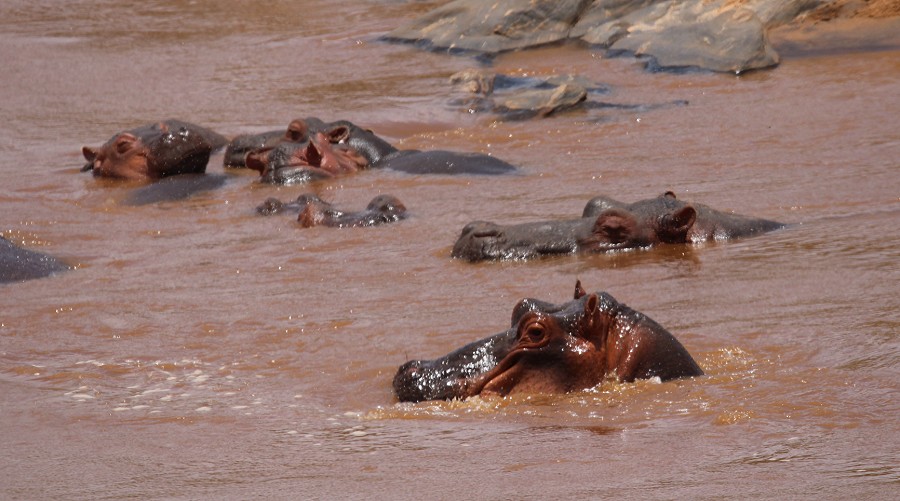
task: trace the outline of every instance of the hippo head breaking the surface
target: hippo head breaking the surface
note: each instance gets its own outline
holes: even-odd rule
[[[556,305],[533,299],[524,299],[513,309],[511,329],[469,344],[443,357],[432,360],[411,360],[400,367],[393,381],[394,391],[400,401],[455,399],[491,394],[503,396],[518,393],[562,393],[592,388],[608,378],[623,382],[655,377],[665,380],[702,375],[702,371],[687,351],[673,335],[647,316],[620,303],[607,293],[586,294],[577,282],[574,301]]]
[[[204,174],[211,152],[225,145],[227,141],[224,137],[208,129],[189,123],[176,120],[167,120],[116,134],[99,148],[83,147],[82,152],[87,162],[82,171],[92,171],[95,176],[139,180],[157,179],[178,174]]]
[[[305,142],[284,142],[276,148],[254,150],[247,154],[245,161],[248,168],[259,171],[263,181],[279,184],[303,183],[319,179],[327,179],[365,169],[370,165],[368,159],[353,148],[345,144],[351,132],[347,126],[337,126],[322,132],[312,132]]]
[[[682,202],[671,191],[657,197],[628,204],[603,196],[594,198],[586,205],[581,218],[572,220],[545,221],[512,225],[503,225],[482,221],[473,222],[464,227],[452,250],[451,256],[472,261],[508,259],[527,259],[542,255],[582,252],[601,252],[648,247],[659,244],[696,243],[750,236],[782,228],[782,223],[718,211],[702,204]]]
[[[300,195],[297,201],[301,207],[298,217],[298,221],[302,227],[324,226],[341,228],[348,227],[366,227],[392,223],[405,219],[407,210],[401,201],[392,195],[379,195],[372,199],[364,210],[357,212],[351,212],[338,210],[331,204],[312,194]]]

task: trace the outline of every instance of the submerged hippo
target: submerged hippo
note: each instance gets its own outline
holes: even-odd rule
[[[407,209],[399,199],[391,195],[382,194],[373,198],[364,210],[357,212],[347,212],[335,209],[332,204],[311,193],[301,194],[294,202],[285,204],[274,198],[269,198],[257,208],[257,212],[262,215],[270,215],[288,211],[298,212],[298,221],[302,227],[324,226],[341,228],[346,227],[364,227],[392,223],[406,218]]]
[[[399,150],[369,130],[344,120],[327,123],[315,117],[294,120],[285,135],[276,141],[274,145],[249,150],[244,154],[245,167],[259,171],[263,182],[278,184],[295,184],[330,178],[371,168],[385,168],[416,174],[501,174],[516,171],[515,167],[503,161],[484,154],[441,151]],[[243,141],[247,144],[266,141],[268,132]]]
[[[457,399],[490,394],[504,396],[517,393],[562,393],[591,388],[608,379],[625,382],[656,377],[665,380],[703,375],[702,370],[678,340],[664,328],[647,316],[620,303],[607,293],[586,294],[578,281],[573,301],[557,305],[533,299],[522,299],[513,310],[510,329],[467,345],[443,357],[432,360],[412,360],[402,365],[394,377],[393,388],[398,400],[415,402],[427,400]]]
[[[179,174],[191,174],[204,173],[211,153],[225,145],[227,141],[224,137],[206,128],[193,124],[176,120],[167,120],[116,134],[99,148],[83,147],[82,152],[87,162],[81,171],[92,171],[95,176],[140,180],[153,180]]]
[[[0,283],[20,282],[52,275],[56,273],[70,269],[68,265],[51,256],[38,252],[25,249],[16,245],[0,235]]]
[[[678,200],[672,191],[658,197],[627,204],[605,197],[596,197],[587,203],[581,218],[573,220],[548,221],[505,226],[479,220],[466,225],[450,253],[454,257],[475,261],[497,259],[528,259],[539,255],[581,252],[602,252],[651,246],[662,243],[698,243],[713,240],[723,240],[754,235],[783,228],[783,223],[722,212],[701,204],[691,204]]]

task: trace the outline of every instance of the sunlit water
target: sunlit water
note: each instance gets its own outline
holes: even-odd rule
[[[611,88],[591,99],[619,105],[515,123],[459,109],[447,78],[477,61],[376,42],[377,36],[435,3],[382,0],[355,2],[144,2],[132,9],[117,2],[15,1],[1,6],[0,232],[14,242],[63,258],[77,269],[48,279],[0,286],[0,497],[9,499],[200,498],[688,498],[894,498],[900,483],[898,378],[900,311],[900,52],[888,51],[786,59],[776,70],[745,75],[648,73],[632,58],[609,59],[582,47],[558,47],[501,56],[494,68],[518,74],[579,73]],[[258,185],[255,173],[229,172],[226,187],[183,201],[131,208],[120,203],[135,186],[100,181],[79,172],[82,145],[98,145],[119,130],[170,117],[197,122],[227,135],[273,129],[308,115],[363,124],[404,148],[435,148],[487,152],[521,166],[522,174],[502,177],[427,177],[377,170],[305,188]],[[396,404],[389,386],[395,369],[408,358],[432,358],[506,327],[512,306],[523,296],[558,302],[570,299],[576,278],[649,315],[676,334],[708,374],[695,380],[604,385],[571,395]],[[601,193],[629,202],[668,191],[714,207],[786,222],[789,228],[759,238],[695,247],[473,265],[447,257],[461,226],[477,218],[504,223],[576,217],[588,199]],[[398,224],[368,229],[300,229],[292,217],[257,217],[253,208],[269,196],[291,199],[310,189],[341,207],[361,208],[377,193],[392,193],[410,209],[411,218]],[[214,156],[207,171],[221,174],[221,156]]]

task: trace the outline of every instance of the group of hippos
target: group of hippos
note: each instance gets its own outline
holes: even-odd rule
[[[701,368],[673,335],[646,315],[627,307],[605,292],[587,293],[577,282],[573,300],[558,304],[524,298],[513,309],[509,329],[467,345],[435,360],[411,360],[400,367],[393,380],[394,393],[401,402],[463,398],[486,394],[506,395],[523,392],[560,393],[592,388],[608,378],[623,382],[653,378],[664,380],[703,375]],[[234,137],[231,141],[209,129],[187,122],[168,120],[117,133],[99,148],[84,147],[82,152],[87,162],[81,171],[92,171],[94,176],[153,181],[148,187],[169,180],[203,178],[211,153],[224,147],[224,167],[258,170],[261,183],[298,184],[382,168],[420,174],[500,175],[517,171],[517,167],[489,155],[438,150],[399,150],[371,131],[347,121],[328,122],[312,117],[292,121],[286,129]],[[627,204],[601,195],[588,202],[580,218],[509,225],[478,221],[465,225],[452,250],[451,257],[473,262],[487,260],[524,260],[542,255],[607,252],[666,244],[688,244],[750,236],[784,227],[782,223],[722,212],[701,204],[681,202],[671,191],[656,197]],[[381,194],[359,212],[341,211],[313,194],[306,194],[286,203],[271,197],[255,209],[261,215],[295,212],[302,226],[360,227],[392,223],[404,219],[408,208],[394,196]],[[37,267],[36,278],[64,269],[57,261],[0,239],[0,282],[32,277],[12,272],[17,268]]]

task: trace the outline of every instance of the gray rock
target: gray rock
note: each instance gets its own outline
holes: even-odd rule
[[[617,51],[652,57],[657,67],[696,67],[716,71],[740,73],[748,70],[775,66],[780,59],[765,36],[769,28],[790,22],[808,10],[823,4],[824,0],[548,0],[455,0],[386,35],[385,40],[418,43],[436,50],[457,50],[491,54],[573,39]]]

